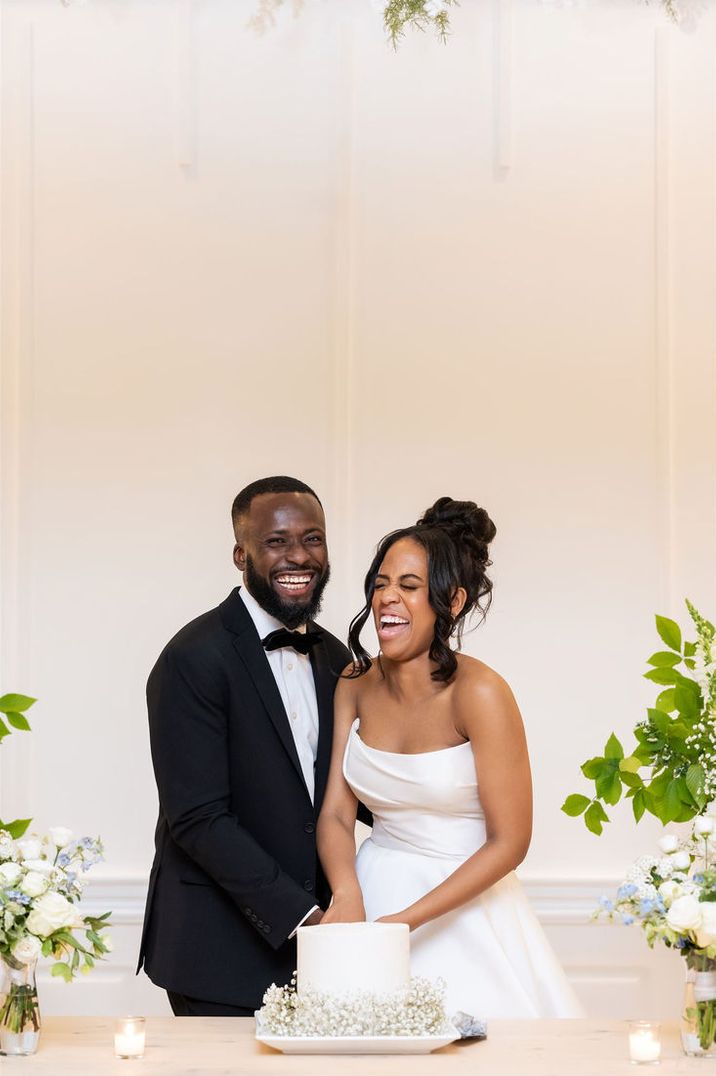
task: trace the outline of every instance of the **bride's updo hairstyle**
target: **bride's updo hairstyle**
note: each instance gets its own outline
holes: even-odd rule
[[[485,509],[470,501],[457,501],[446,496],[438,499],[414,525],[391,532],[381,540],[365,579],[364,588],[366,604],[350,624],[348,642],[354,661],[351,678],[360,676],[368,671],[372,663],[360,640],[361,631],[370,616],[376,578],[387,552],[394,543],[402,539],[410,539],[422,545],[426,552],[428,568],[428,598],[436,617],[433,639],[428,656],[438,667],[430,674],[435,681],[449,682],[455,674],[458,662],[449,641],[454,637],[459,651],[465,625],[471,613],[478,610],[480,622],[485,618],[491,602],[492,583],[485,572],[491,563],[488,553],[489,545],[496,533],[496,528]],[[454,617],[451,611],[452,600],[457,588],[464,588],[467,596],[462,610]]]

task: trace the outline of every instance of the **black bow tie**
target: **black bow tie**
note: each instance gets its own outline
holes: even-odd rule
[[[318,643],[320,637],[319,633],[303,633],[282,628],[269,633],[262,641],[265,651],[271,651],[286,647],[292,648],[296,651],[305,655],[309,653],[312,647]]]

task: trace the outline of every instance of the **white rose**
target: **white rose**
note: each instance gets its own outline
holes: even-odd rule
[[[695,819],[694,826],[694,831],[697,835],[704,836],[711,834],[714,829],[714,821],[711,817],[701,816]]]
[[[686,870],[690,867],[691,859],[688,852],[682,850],[674,854],[672,861],[675,869],[682,870]]]
[[[74,838],[73,832],[69,829],[65,827],[51,827],[48,832],[50,839],[56,848],[60,849],[71,843]]]
[[[674,900],[669,909],[666,917],[668,925],[674,930],[679,933],[698,930],[702,921],[702,905],[693,895],[683,895]]]
[[[31,871],[24,878],[20,886],[21,891],[28,896],[32,898],[39,897],[48,888],[48,880],[45,875],[38,872]]]
[[[40,956],[41,950],[41,943],[38,938],[32,935],[26,935],[17,942],[11,951],[16,960],[23,964],[28,964],[33,962]]]
[[[6,886],[12,885],[18,880],[22,873],[22,870],[18,863],[10,862],[6,862],[0,866],[0,884]]]
[[[697,934],[697,946],[704,948],[710,945],[716,944],[716,903],[712,902],[703,902],[701,905],[702,921],[702,925]]]
[[[670,854],[676,852],[679,842],[677,836],[673,834],[666,834],[659,839],[658,843],[660,850],[666,854]]]
[[[42,848],[40,840],[34,837],[18,839],[15,843],[17,851],[21,859],[36,859],[40,858]]]
[[[27,859],[22,861],[22,866],[27,870],[36,872],[47,875],[51,874],[58,868],[54,868],[51,862],[45,859]]]
[[[15,843],[8,833],[4,830],[0,835],[0,859],[10,859],[14,857],[15,851]]]
[[[50,891],[37,899],[31,912],[26,921],[27,929],[42,938],[46,938],[58,929],[76,926],[77,913],[72,904],[61,895]]]
[[[668,906],[681,894],[681,886],[676,882],[672,880],[667,880],[659,886],[658,891],[665,904]]]

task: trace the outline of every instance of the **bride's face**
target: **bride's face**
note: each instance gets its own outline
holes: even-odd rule
[[[433,638],[436,615],[429,602],[428,561],[425,549],[412,539],[405,538],[397,541],[390,547],[380,567],[374,586],[372,610],[382,653],[392,660],[405,661],[428,650]]]

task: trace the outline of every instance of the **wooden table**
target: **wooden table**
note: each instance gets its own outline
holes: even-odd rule
[[[593,1076],[646,1075],[663,1076],[685,1073],[704,1075],[709,1062],[683,1057],[676,1024],[662,1025],[662,1061],[660,1066],[634,1066],[629,1063],[626,1023],[590,1020],[492,1021],[487,1041],[455,1044],[427,1056],[328,1057],[283,1055],[254,1042],[254,1019],[149,1018],[147,1022],[147,1049],[143,1060],[124,1061],[113,1058],[113,1018],[85,1017],[45,1018],[39,1052],[30,1058],[0,1058],[1,1076],[32,1076],[43,1073],[55,1076],[156,1076],[276,1076],[341,1076],[345,1073],[396,1076],[454,1076]]]

